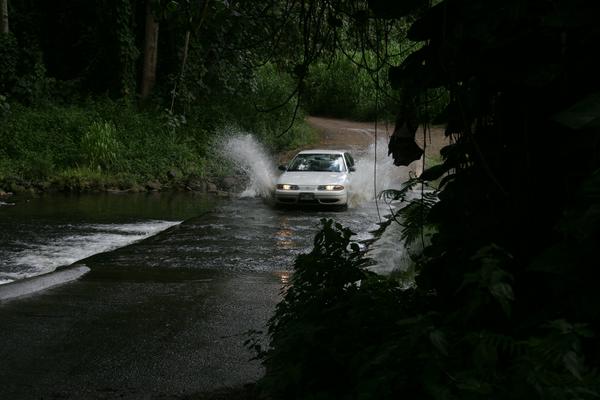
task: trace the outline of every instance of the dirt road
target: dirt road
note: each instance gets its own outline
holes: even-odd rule
[[[391,123],[381,122],[376,125],[375,122],[359,122],[319,117],[308,117],[306,122],[320,133],[320,139],[318,147],[329,149],[338,148],[361,151],[365,149],[374,142],[376,133],[378,138],[384,138],[389,139],[393,132],[394,127]],[[418,131],[415,139],[418,145],[425,150],[425,155],[427,159],[434,159],[439,158],[440,149],[449,143],[449,139],[444,136],[444,128],[440,126],[432,126],[424,133],[422,128]]]

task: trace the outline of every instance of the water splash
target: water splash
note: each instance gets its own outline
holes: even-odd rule
[[[237,133],[221,142],[220,148],[220,152],[224,157],[232,162],[237,170],[241,172],[249,179],[249,183],[245,190],[239,195],[242,197],[260,197],[268,199],[272,196],[272,192],[275,182],[275,164],[265,147],[252,135],[248,133]]]
[[[349,201],[349,207],[356,207],[374,200],[375,196],[375,188],[378,192],[387,189],[398,188],[419,168],[420,160],[414,162],[407,167],[398,167],[393,164],[393,159],[387,155],[387,138],[383,137],[378,140],[377,146],[373,143],[364,151],[354,154],[356,161],[356,171],[350,174],[351,191]],[[249,183],[240,196],[245,197],[261,197],[270,200],[276,179],[275,164],[272,157],[263,145],[251,134],[228,129],[226,133],[230,136],[221,141],[219,151],[222,156],[232,162],[237,170],[248,178]],[[377,162],[377,180],[376,188],[374,187],[374,170],[375,158]],[[377,150],[377,157],[375,157],[375,146]]]
[[[375,200],[375,189],[379,194],[382,190],[389,189],[399,189],[403,183],[407,181],[411,175],[416,172],[420,164],[420,160],[414,162],[407,166],[403,166],[399,167],[394,165],[392,157],[388,156],[388,139],[384,137],[380,137],[376,147],[374,142],[362,153],[357,155],[356,171],[350,174],[350,179],[352,191],[350,195],[349,204],[351,207]],[[376,181],[374,170],[375,160],[376,162]],[[377,149],[377,157],[375,157],[375,146]]]

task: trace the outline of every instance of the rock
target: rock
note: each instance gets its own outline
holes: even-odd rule
[[[179,175],[178,171],[174,169],[172,169],[167,172],[167,177],[170,179],[174,179],[178,177]]]
[[[234,190],[239,189],[240,184],[238,179],[235,178],[235,177],[229,176],[224,178],[223,177],[222,184],[223,189],[228,190]]]
[[[11,192],[16,193],[22,193],[26,190],[25,187],[22,186],[15,183],[11,183],[10,188]]]
[[[223,198],[227,198],[231,196],[230,195],[228,192],[219,190],[216,192],[217,197]]]
[[[44,181],[37,183],[35,186],[37,189],[43,192],[43,191],[47,191],[50,187],[51,186],[50,182],[46,181]]]
[[[209,193],[216,193],[218,190],[216,184],[215,184],[212,182],[207,182],[206,185],[208,194]]]
[[[190,191],[205,192],[207,191],[207,184],[205,181],[198,179],[190,179],[185,186],[186,189]]]
[[[159,191],[162,189],[162,185],[159,182],[155,181],[149,181],[151,182],[147,182],[145,186],[147,190],[154,191]]]
[[[144,190],[144,187],[143,187],[136,183],[134,183],[131,187],[126,190],[129,192],[136,193],[145,191]]]

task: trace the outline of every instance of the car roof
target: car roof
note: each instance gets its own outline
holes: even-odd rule
[[[342,154],[348,151],[344,150],[336,150],[316,149],[312,149],[310,150],[304,150],[299,152],[298,154]]]

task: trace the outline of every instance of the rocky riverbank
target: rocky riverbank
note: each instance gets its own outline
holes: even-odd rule
[[[64,179],[58,178],[47,181],[28,181],[17,178],[6,179],[4,182],[0,182],[0,199],[9,197],[13,195],[39,195],[45,193],[55,193],[59,192],[70,193],[98,193],[102,192],[123,193],[155,192],[166,191],[187,191],[210,194],[225,198],[232,194],[240,192],[245,186],[247,178],[242,175],[218,177],[180,177],[171,171],[166,173],[164,179],[155,179],[142,182],[133,182],[126,180],[120,180],[116,177],[109,179]]]

